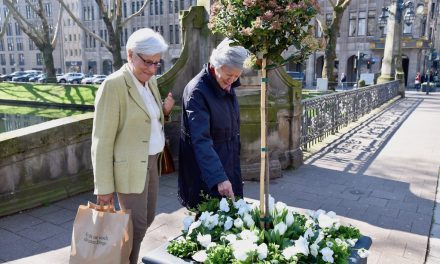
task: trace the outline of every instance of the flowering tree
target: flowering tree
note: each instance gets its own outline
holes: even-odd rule
[[[267,60],[274,66],[278,66],[290,61],[301,62],[305,60],[316,47],[314,39],[310,36],[311,28],[309,23],[319,10],[316,0],[216,0],[212,7],[209,25],[213,32],[222,34],[250,51],[261,63],[261,143],[260,188],[260,211],[264,219],[268,220],[267,207],[269,172],[268,164],[267,132],[266,120],[267,112]],[[295,51],[289,58],[285,59],[280,54],[291,46],[295,47]]]

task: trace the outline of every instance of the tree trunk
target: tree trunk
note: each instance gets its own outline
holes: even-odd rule
[[[52,45],[49,42],[39,49],[42,51],[43,55],[44,63],[46,70],[47,78],[47,82],[50,83],[55,83],[57,82],[56,75],[56,71],[54,66],[53,51]]]
[[[328,27],[325,35],[325,39],[326,43],[324,64],[322,76],[328,79],[329,84],[328,89],[335,91],[337,84],[335,77],[333,73],[336,56],[336,47],[338,35],[340,28],[341,19],[343,14],[344,10],[340,11],[337,7],[333,12],[333,17],[332,24]]]

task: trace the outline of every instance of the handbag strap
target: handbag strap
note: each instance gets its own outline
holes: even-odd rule
[[[106,205],[100,204],[98,205],[89,201],[88,203],[88,207],[95,210],[103,212],[115,213],[116,211],[113,203],[111,204]]]

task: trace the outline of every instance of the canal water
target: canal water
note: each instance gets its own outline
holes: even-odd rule
[[[9,114],[0,113],[0,133],[6,132],[18,129],[37,124],[51,120],[51,118],[31,115],[27,115]]]

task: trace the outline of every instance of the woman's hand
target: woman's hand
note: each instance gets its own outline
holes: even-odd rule
[[[109,205],[113,204],[113,193],[109,193],[111,194],[99,195],[97,195],[97,204],[100,205]]]
[[[220,195],[225,196],[230,198],[234,201],[235,201],[234,197],[234,193],[232,187],[232,185],[229,180],[226,180],[226,181],[219,183],[218,182],[217,188],[218,186],[218,191]]]
[[[167,96],[164,100],[163,105],[163,112],[165,116],[169,116],[169,115],[171,112],[173,105],[174,107],[175,101],[171,92],[169,92]]]

